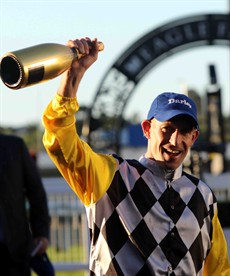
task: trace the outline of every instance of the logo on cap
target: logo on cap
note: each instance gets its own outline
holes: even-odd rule
[[[171,98],[172,99],[168,99],[168,104],[169,104],[177,103],[186,105],[191,109],[192,108],[191,104],[184,99],[184,100],[177,99]]]

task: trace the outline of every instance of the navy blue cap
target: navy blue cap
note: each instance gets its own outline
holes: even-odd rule
[[[197,129],[199,129],[199,126],[197,116],[197,109],[195,104],[193,100],[185,95],[183,94],[176,93],[172,92],[164,92],[156,97],[152,104],[148,113],[147,120],[151,120],[152,118],[156,118],[157,120],[162,122],[167,121],[178,115],[186,115],[190,116],[194,119]]]

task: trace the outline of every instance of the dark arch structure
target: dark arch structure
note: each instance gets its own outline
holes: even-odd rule
[[[134,92],[136,86],[141,79],[151,69],[160,62],[170,56],[193,47],[220,45],[226,46],[230,46],[230,14],[203,14],[184,18],[170,22],[146,34],[140,38],[123,53],[106,73],[100,85],[89,111],[88,132],[88,142],[94,148],[100,150],[111,150],[115,152],[119,152],[119,129],[121,128],[123,120],[123,113],[131,94]]]

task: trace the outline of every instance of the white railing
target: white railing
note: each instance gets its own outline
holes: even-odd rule
[[[85,210],[82,204],[64,180],[62,177],[53,177],[51,178],[43,178],[43,182],[47,195],[49,210],[51,218],[50,233],[50,246],[48,252],[48,254],[54,266],[56,271],[88,271],[89,247],[89,239],[86,215]]]
[[[204,173],[203,176],[204,180],[212,189],[219,203],[220,202],[230,202],[230,172],[229,172],[218,175],[212,175],[209,173]]]

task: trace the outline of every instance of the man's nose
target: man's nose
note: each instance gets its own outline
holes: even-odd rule
[[[175,130],[171,135],[169,142],[174,146],[178,145],[181,141],[181,136],[179,130],[175,129]]]

